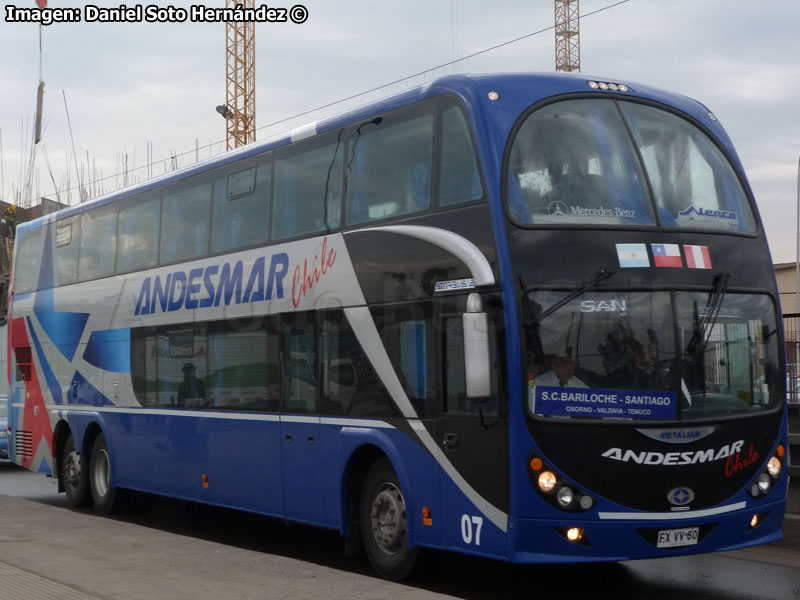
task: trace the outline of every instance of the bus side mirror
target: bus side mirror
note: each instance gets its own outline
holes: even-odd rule
[[[491,394],[491,367],[489,347],[489,329],[488,314],[483,311],[483,305],[480,295],[472,292],[467,299],[467,311],[463,316],[463,332],[465,367],[466,394],[469,399],[487,399]]]

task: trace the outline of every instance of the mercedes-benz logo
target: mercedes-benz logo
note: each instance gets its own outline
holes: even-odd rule
[[[549,215],[554,216],[567,216],[568,212],[567,206],[563,202],[559,201],[552,201],[548,206],[548,211]]]
[[[694,493],[690,488],[684,487],[679,487],[671,490],[667,493],[667,498],[670,503],[677,506],[684,506],[690,503],[695,497]]]

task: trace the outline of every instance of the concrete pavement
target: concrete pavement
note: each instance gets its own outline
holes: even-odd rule
[[[361,574],[339,570],[293,558],[246,549],[63,508],[0,495],[0,599],[9,598],[77,600],[104,599],[177,599],[234,598],[238,600],[272,598],[327,600],[341,598],[390,598],[394,600],[447,597],[430,591],[388,582]],[[768,548],[750,549],[729,553],[744,559],[800,567],[800,515],[787,515],[784,528],[785,540]]]

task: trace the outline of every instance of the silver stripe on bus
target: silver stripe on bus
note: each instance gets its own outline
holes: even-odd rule
[[[153,415],[184,416],[199,418],[279,422],[308,423],[319,423],[326,425],[383,429],[395,429],[394,426],[384,421],[364,419],[329,417],[316,417],[285,415],[242,413],[242,414],[210,411],[161,409],[101,407],[72,405],[48,405],[47,409],[52,413],[65,412],[93,412],[116,413],[153,416]],[[23,403],[12,405],[16,408],[24,407]]]
[[[335,417],[322,417],[320,420],[321,424],[328,425],[333,425],[345,427],[359,427],[376,428],[395,429],[394,425],[381,421],[373,421],[366,419],[336,418]]]
[[[344,235],[361,232],[382,231],[408,236],[428,242],[454,255],[468,267],[476,284],[480,286],[494,285],[495,279],[491,266],[485,256],[478,247],[469,240],[458,234],[438,228],[425,226],[403,225],[388,225],[390,226],[372,227],[348,232]]]
[[[740,502],[735,504],[709,509],[676,513],[672,512],[666,513],[631,513],[609,512],[601,512],[597,514],[601,520],[661,520],[665,521],[672,520],[681,520],[706,517],[735,511],[746,508],[747,502]]]
[[[376,372],[399,409],[428,451],[466,497],[493,523],[505,533],[507,529],[508,516],[485,499],[470,485],[452,464],[419,419],[401,384],[384,346],[368,307],[344,308],[345,314],[358,340]]]

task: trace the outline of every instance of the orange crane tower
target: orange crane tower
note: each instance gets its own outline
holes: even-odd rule
[[[580,71],[580,43],[579,36],[580,30],[579,21],[580,17],[579,0],[554,0],[555,20],[555,71]]]
[[[216,108],[227,121],[227,149],[230,150],[254,142],[256,129],[255,114],[255,23],[251,21],[240,22],[228,21],[226,25],[226,50],[227,54],[226,81],[226,105]],[[226,0],[226,7],[235,9],[239,4],[243,8],[255,9],[255,0]]]

